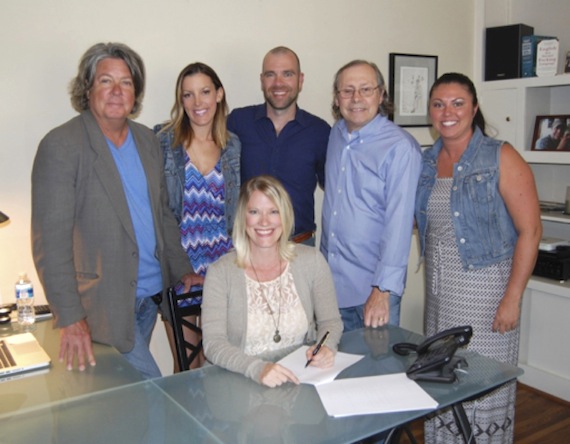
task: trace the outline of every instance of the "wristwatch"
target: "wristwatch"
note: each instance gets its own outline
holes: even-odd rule
[[[380,292],[385,293],[390,293],[390,290],[380,288],[379,286],[373,286],[373,288],[375,288],[379,290]]]

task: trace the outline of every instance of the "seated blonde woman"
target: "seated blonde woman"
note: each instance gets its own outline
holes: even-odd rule
[[[330,332],[328,340],[316,356],[312,357],[313,345],[307,350],[307,359],[313,358],[311,365],[322,368],[333,366],[336,351],[343,329],[330,270],[324,258],[316,248],[292,243],[289,238],[293,230],[293,211],[289,196],[279,181],[271,176],[260,176],[251,179],[243,185],[239,197],[233,233],[234,249],[209,267],[205,282],[202,308],[204,354],[211,363],[241,374],[269,387],[275,387],[287,382],[300,383],[297,377],[292,371],[274,362],[302,345],[314,342]]]

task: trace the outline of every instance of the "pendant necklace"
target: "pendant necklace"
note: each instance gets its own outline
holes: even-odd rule
[[[274,312],[272,309],[264,292],[255,267],[254,267],[250,256],[250,264],[254,272],[257,281],[260,287],[260,292],[263,298],[266,303],[275,327],[275,333],[273,337],[273,342],[278,343],[282,340],[279,332],[279,328],[281,311],[281,304],[282,294],[281,290],[282,286],[281,278],[282,274],[281,270],[282,266],[281,260],[280,258],[279,267],[279,308],[277,321],[275,321]]]

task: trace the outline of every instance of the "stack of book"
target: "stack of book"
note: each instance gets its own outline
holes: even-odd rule
[[[522,50],[521,67],[522,77],[542,77],[553,76],[557,74],[559,46],[558,37],[535,35],[522,36],[521,52]]]

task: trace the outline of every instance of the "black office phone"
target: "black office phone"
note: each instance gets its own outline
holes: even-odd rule
[[[393,347],[394,352],[401,355],[406,355],[412,352],[417,353],[417,357],[414,363],[407,369],[406,373],[409,378],[414,380],[418,380],[449,383],[455,381],[456,377],[455,372],[456,368],[467,366],[467,362],[462,357],[455,357],[455,353],[458,348],[468,344],[472,335],[472,328],[469,326],[462,326],[453,328],[440,332],[424,341],[420,344],[404,343],[395,344]]]

